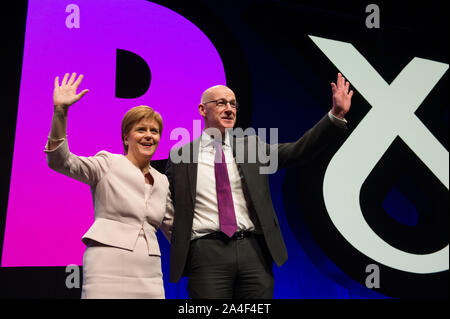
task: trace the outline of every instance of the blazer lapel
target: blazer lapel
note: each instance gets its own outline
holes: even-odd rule
[[[189,143],[190,161],[189,163],[186,163],[186,166],[189,182],[193,207],[193,209],[195,205],[196,191],[197,179],[198,161],[198,157],[200,142],[200,138],[196,138],[193,142]]]
[[[259,166],[255,163],[249,163],[248,160],[249,156],[248,152],[250,147],[244,138],[237,138],[235,137],[231,140],[233,141],[232,145],[233,153],[238,169],[240,177],[242,181],[244,190],[244,194],[249,201],[253,205],[255,199],[251,191],[254,189],[259,189],[260,185],[257,184],[259,173]],[[256,152],[255,145],[250,151],[252,152]],[[236,154],[237,150],[245,154]]]

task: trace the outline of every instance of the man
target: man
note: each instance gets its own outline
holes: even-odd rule
[[[272,203],[267,174],[261,174],[261,168],[268,165],[262,160],[251,161],[251,153],[262,147],[267,151],[276,152],[279,168],[297,164],[301,160],[313,158],[347,128],[344,116],[349,110],[353,91],[349,91],[349,84],[339,72],[336,84],[332,82],[333,104],[332,109],[318,123],[296,142],[273,145],[264,144],[255,136],[240,138],[230,138],[229,130],[233,128],[236,121],[237,102],[233,91],[227,87],[219,85],[208,89],[203,93],[198,109],[204,120],[205,128],[200,138],[180,148],[172,150],[166,170],[170,183],[175,211],[171,245],[170,280],[177,283],[183,275],[188,277],[188,292],[190,298],[212,298],[216,299],[237,298],[273,298],[274,280],[272,270],[273,260],[279,267],[287,260],[287,252]],[[237,156],[237,150],[243,150],[245,156]]]

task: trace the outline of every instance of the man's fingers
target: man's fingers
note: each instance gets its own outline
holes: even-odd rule
[[[350,83],[347,81],[345,85],[345,90],[348,94],[349,91]]]
[[[353,91],[352,89],[351,91],[350,91],[348,96],[350,97],[348,98],[352,98],[354,92]]]
[[[338,88],[341,88],[342,86],[342,80],[343,78],[341,73],[338,73],[337,81],[336,84]]]
[[[75,71],[74,74],[73,72],[68,82],[68,85],[72,85],[74,82],[76,75]]]
[[[58,88],[59,86],[59,78],[57,75],[55,78],[54,85],[55,83],[55,88]]]
[[[331,84],[332,92],[334,93],[337,89],[336,84],[332,82]]]

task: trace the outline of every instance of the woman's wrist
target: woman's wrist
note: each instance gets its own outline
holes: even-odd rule
[[[54,114],[58,116],[67,116],[68,110],[68,106],[64,105],[54,105]]]

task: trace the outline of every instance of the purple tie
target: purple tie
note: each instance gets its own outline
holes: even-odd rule
[[[231,189],[225,158],[221,144],[213,141],[213,144],[216,150],[215,161],[215,171],[216,187],[220,230],[231,238],[237,229],[237,225]]]

